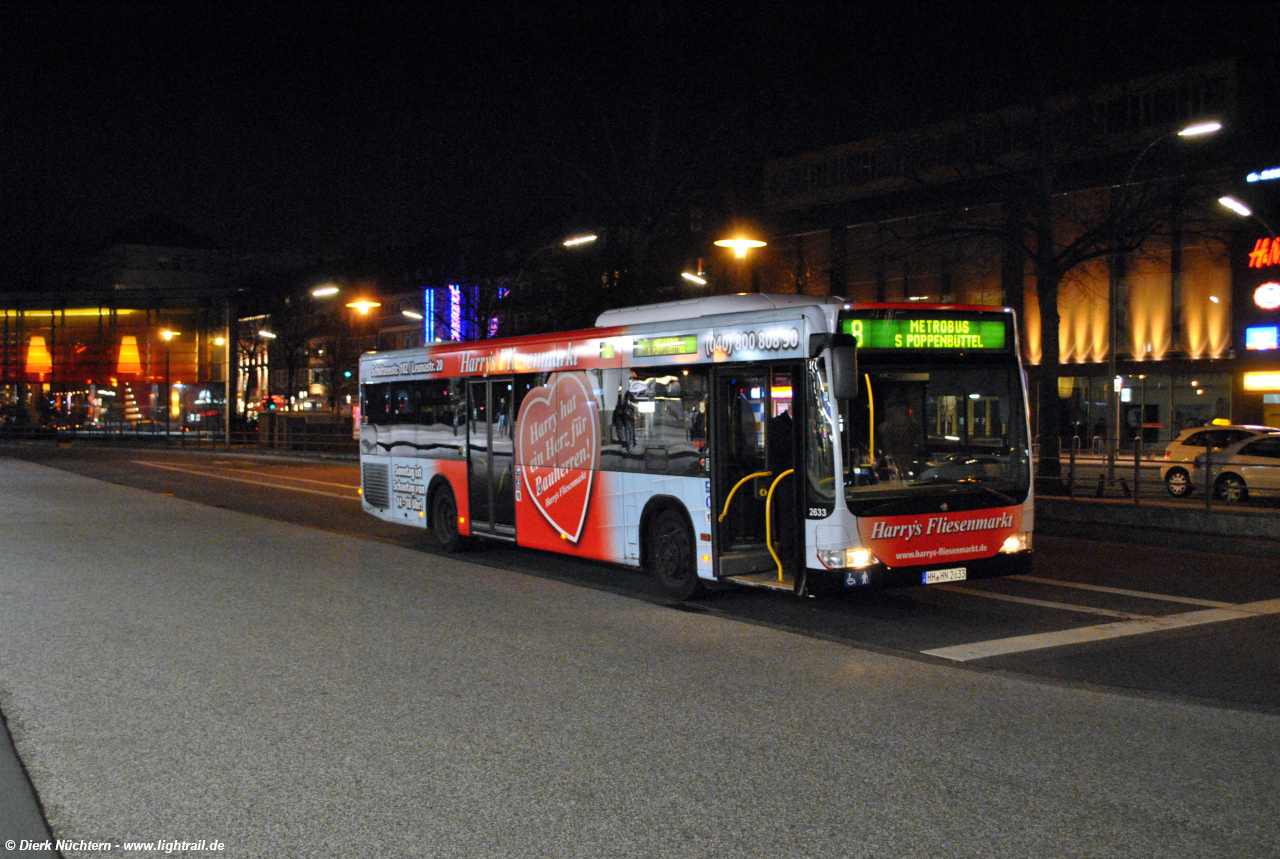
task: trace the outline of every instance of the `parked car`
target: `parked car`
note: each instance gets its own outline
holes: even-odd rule
[[[1231,501],[1245,500],[1251,493],[1259,495],[1280,494],[1280,431],[1264,434],[1240,441],[1212,454],[1207,482],[1212,485],[1215,498]],[[1205,486],[1206,454],[1201,454],[1195,461],[1191,479],[1196,485]]]
[[[1190,480],[1195,459],[1209,450],[1219,451],[1231,445],[1269,433],[1280,432],[1278,428],[1250,425],[1211,425],[1183,430],[1167,447],[1161,469],[1161,478],[1169,493],[1176,497],[1184,497],[1203,484],[1203,473],[1199,483]]]

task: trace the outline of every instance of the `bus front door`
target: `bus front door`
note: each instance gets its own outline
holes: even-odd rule
[[[797,390],[804,374],[799,364],[759,365],[716,369],[714,473],[712,507],[718,559],[717,575],[749,584],[792,590],[796,587],[797,552],[796,538],[801,522],[796,501],[797,484],[794,472],[787,474],[800,459],[795,453],[800,449],[799,422],[793,419],[793,403],[805,402]]]
[[[514,538],[515,517],[514,494],[514,463],[512,383],[510,379],[471,380],[468,384],[468,459],[469,509],[472,533]]]

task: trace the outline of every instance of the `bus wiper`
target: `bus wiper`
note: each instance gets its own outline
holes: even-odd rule
[[[982,481],[976,478],[963,478],[955,482],[975,486],[993,495],[1011,505],[1019,503],[1013,498],[988,486]]]

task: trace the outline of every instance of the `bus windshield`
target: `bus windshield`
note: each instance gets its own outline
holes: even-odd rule
[[[953,495],[973,496],[971,506],[994,503],[1015,504],[1026,500],[1030,485],[1029,447],[1019,371],[1012,362],[958,358],[945,361],[919,361],[862,367],[858,397],[839,401],[846,501],[854,514],[915,512],[913,501],[935,500],[940,488]]]

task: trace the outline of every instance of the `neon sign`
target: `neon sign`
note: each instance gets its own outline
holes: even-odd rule
[[[1247,350],[1274,350],[1280,347],[1280,328],[1274,326],[1253,326],[1245,329],[1245,341]]]
[[[460,341],[464,339],[462,329],[462,291],[460,287],[455,285],[449,285],[449,340]]]
[[[1255,291],[1254,296],[1254,303],[1260,308],[1266,310],[1272,310],[1280,308],[1280,283],[1272,282],[1261,284]]]
[[[1259,391],[1272,390],[1280,390],[1280,373],[1267,373],[1245,373],[1243,376],[1243,386],[1245,390]]]
[[[1254,250],[1249,253],[1249,268],[1262,268],[1274,265],[1280,264],[1280,240],[1274,240],[1268,237],[1257,240]]]
[[[1251,172],[1246,176],[1247,182],[1252,183],[1280,179],[1280,167],[1273,167],[1266,170]]]

